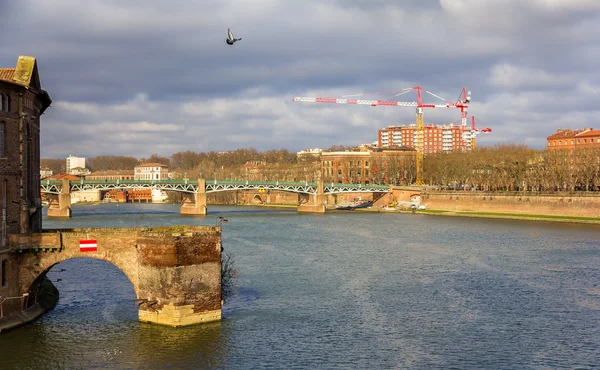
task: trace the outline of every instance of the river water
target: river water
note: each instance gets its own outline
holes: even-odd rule
[[[232,254],[239,273],[236,295],[224,305],[222,322],[176,329],[137,322],[135,295],[129,281],[117,268],[106,262],[86,258],[70,260],[55,266],[48,275],[61,292],[61,298],[55,309],[31,324],[0,335],[0,369],[92,368],[171,369],[198,368],[250,369],[254,368],[347,369],[444,368],[485,369],[599,368],[600,360],[600,226],[405,214],[352,212],[317,215],[297,213],[295,209],[210,206],[208,216],[181,216],[176,205],[142,204],[74,205],[71,220],[43,219],[44,228],[81,227],[131,227],[169,225],[214,225],[219,215],[230,220],[223,228],[224,251]]]

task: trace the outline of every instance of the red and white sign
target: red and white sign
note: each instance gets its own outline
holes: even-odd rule
[[[97,241],[95,240],[80,240],[80,252],[96,252],[97,250]]]

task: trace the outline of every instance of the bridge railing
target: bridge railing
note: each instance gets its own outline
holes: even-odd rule
[[[130,187],[138,185],[147,187],[149,185],[197,185],[198,180],[181,179],[175,180],[171,179],[163,180],[145,180],[119,179],[117,180],[70,180],[69,184],[76,187],[86,185],[94,186],[111,185],[120,185]],[[268,188],[301,186],[317,188],[318,183],[305,181],[296,182],[274,181],[227,180],[212,179],[205,179],[206,186],[216,185],[230,185]],[[324,183],[325,188],[348,189],[354,190],[363,188],[367,191],[377,190],[384,191],[390,188],[386,185],[352,184],[330,183]],[[62,180],[41,180],[41,187],[48,187],[53,186],[58,188],[62,186]]]

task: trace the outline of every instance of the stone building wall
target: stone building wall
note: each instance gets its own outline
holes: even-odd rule
[[[0,284],[0,297],[5,300],[1,303],[0,316],[5,317],[21,311],[23,304],[19,297],[22,293],[19,288],[19,258],[9,251],[9,235],[23,235],[42,231],[42,211],[40,191],[40,116],[51,103],[50,97],[40,86],[36,58],[20,55],[15,68],[0,68],[0,137],[1,143],[0,150],[0,227],[2,232],[0,238],[0,274],[3,278]]]

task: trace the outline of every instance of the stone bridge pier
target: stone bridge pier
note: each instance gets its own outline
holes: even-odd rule
[[[196,193],[194,193],[194,202],[184,202],[180,209],[180,214],[193,215],[207,215],[207,199],[205,187],[205,179],[198,179],[198,189]]]
[[[62,179],[62,193],[58,195],[58,204],[53,202],[49,205],[48,210],[48,217],[63,217],[70,218],[72,215],[71,205],[71,201],[70,184],[68,179]]]
[[[220,320],[222,303],[221,286],[221,228],[208,226],[174,226],[167,227],[128,229],[85,228],[49,230],[36,234],[10,235],[10,247],[18,263],[19,287],[20,293],[29,296],[26,306],[30,307],[36,304],[47,272],[55,265],[68,259],[86,257],[104,260],[118,267],[127,277],[133,286],[139,306],[139,321],[167,325],[176,327]],[[94,241],[97,250],[85,251],[80,247]]]
[[[321,213],[325,213],[326,211],[324,189],[324,183],[322,179],[319,179],[317,184],[317,193],[313,195],[312,193],[309,197],[309,201],[298,206],[298,212]]]

